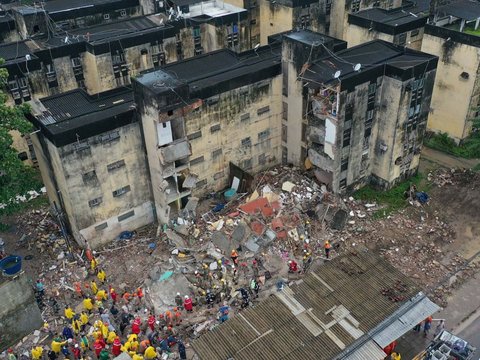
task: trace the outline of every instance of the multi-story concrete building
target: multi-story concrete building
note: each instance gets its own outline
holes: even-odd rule
[[[245,177],[276,164],[285,163],[311,167],[318,179],[336,193],[370,182],[386,188],[416,171],[422,139],[425,129],[437,61],[436,57],[377,40],[348,50],[345,42],[309,31],[292,31],[270,38],[270,45],[240,53],[225,49],[179,61],[141,74],[132,80],[133,94],[127,90],[91,96],[80,90],[43,99],[34,121],[41,131],[34,143],[41,153],[38,157],[51,199],[61,206],[76,238],[84,246],[83,237],[93,247],[117,236],[121,230],[138,226],[156,217],[162,224],[180,214],[192,198],[227,188],[241,188]],[[70,110],[65,104],[74,102],[80,105]]]
[[[400,46],[405,46],[417,50],[421,49],[423,34],[423,30],[428,18],[429,10],[429,2],[423,1],[412,2],[407,1],[400,7],[391,9],[373,8],[367,9],[354,13],[348,14],[348,22],[345,29],[345,39],[351,47],[371,40],[378,39],[384,40]]]
[[[73,236],[82,247],[98,247],[119,235],[121,231],[134,229],[153,221],[150,184],[142,134],[136,113],[131,90],[125,89],[118,89],[92,96],[79,89],[53,96],[32,103],[33,123],[40,131],[32,136],[40,170],[50,200],[63,214]]]
[[[472,129],[472,120],[478,116],[480,107],[480,32],[479,28],[480,20],[480,2],[461,0],[457,2],[439,7],[434,18],[435,23],[425,26],[422,44],[422,51],[436,55],[440,58],[438,70],[441,75],[436,81],[432,99],[431,110],[428,123],[429,130],[436,132],[445,132],[457,142],[460,142],[470,134]]]

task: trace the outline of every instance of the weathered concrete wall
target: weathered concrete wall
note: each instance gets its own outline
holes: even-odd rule
[[[108,142],[102,141],[102,137],[108,133],[85,139],[89,146],[84,150],[76,150],[77,143],[67,145],[58,149],[52,143],[48,144],[53,171],[57,180],[58,189],[62,196],[64,207],[76,239],[81,239],[81,233],[93,249],[117,237],[122,230],[130,230],[152,222],[153,218],[151,199],[150,186],[143,142],[138,123],[133,123],[115,130],[109,133],[118,132],[119,138]],[[128,186],[128,191],[115,197],[113,192]],[[119,161],[123,161],[121,166],[110,170],[108,166]],[[117,218],[133,210],[133,214],[123,220]],[[89,202],[98,198],[99,204],[93,205]],[[80,245],[84,245],[83,241],[79,241]]]
[[[387,34],[373,30],[369,31],[369,29],[365,28],[352,24],[348,24],[345,33],[345,41],[347,41],[348,47],[352,47],[372,40],[377,39],[388,41],[393,43],[394,35]]]
[[[227,186],[229,171],[229,161],[249,172],[254,173],[281,162],[281,98],[277,96],[281,88],[281,76],[268,81],[259,83],[233,90],[220,96],[214,105],[203,105],[200,111],[192,112],[185,117],[186,131],[188,135],[201,131],[201,136],[191,140],[192,153],[190,160],[203,157],[203,161],[191,163],[190,168],[192,172],[199,175],[199,181],[206,185],[193,190],[194,194],[200,195],[210,190],[220,190]],[[258,110],[268,106],[270,110],[259,114]]]
[[[471,99],[478,94],[478,76],[480,60],[479,48],[451,41],[447,41],[443,38],[425,34],[422,43],[422,52],[439,55],[438,70],[439,76],[436,81],[433,91],[430,115],[428,121],[428,129],[435,132],[445,132],[457,141],[464,139],[471,132],[471,120],[477,108],[477,103]],[[460,75],[464,72],[469,73],[467,80]]]
[[[266,0],[259,0],[260,16],[259,23],[260,21],[260,44],[264,45],[268,44],[268,36],[286,31],[291,30],[293,25],[293,8],[276,3]]]
[[[22,338],[36,329],[39,329],[43,324],[40,311],[36,303],[31,285],[29,284],[27,276],[23,274],[13,279],[9,279],[0,284],[0,292],[1,296],[0,307],[0,351],[2,351],[18,342]]]

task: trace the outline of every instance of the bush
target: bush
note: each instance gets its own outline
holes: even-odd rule
[[[448,153],[455,156],[465,158],[480,158],[480,132],[474,132],[471,136],[466,139],[461,145],[457,145],[453,139],[449,137],[447,133],[443,133],[435,134],[429,139],[425,141],[425,145],[433,149]]]

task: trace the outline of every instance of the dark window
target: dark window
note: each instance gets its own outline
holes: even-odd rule
[[[243,161],[243,168],[244,170],[248,170],[252,168],[252,158],[248,159],[247,159]]]
[[[17,155],[20,160],[23,161],[24,161],[28,159],[28,154],[26,152],[22,152]]]
[[[187,135],[188,140],[192,140],[198,138],[200,138],[202,135],[201,129],[200,131],[198,131],[194,133]]]
[[[250,114],[248,113],[244,114],[243,113],[240,117],[241,122],[242,121],[246,121],[250,119]]]
[[[112,171],[114,170],[122,167],[125,166],[125,162],[122,158],[122,160],[117,161],[107,165],[107,171],[111,172]]]
[[[257,115],[259,116],[265,113],[268,113],[270,110],[269,106],[264,106],[266,107],[259,108],[257,111]]]
[[[351,128],[347,129],[345,129],[343,133],[343,147],[345,147],[350,145],[351,135]]]
[[[288,103],[284,102],[282,102],[282,119],[284,120],[288,120]]]
[[[82,178],[85,183],[89,182],[90,181],[95,181],[97,178],[95,170],[93,170],[86,173],[82,174]]]
[[[282,131],[281,138],[283,142],[287,142],[288,131],[288,127],[287,126],[282,124]]]
[[[96,198],[91,200],[90,199],[88,203],[90,207],[94,207],[99,206],[102,202],[102,197],[100,197]]]
[[[282,62],[282,93],[284,96],[288,96],[288,63],[286,62]]]
[[[95,226],[95,230],[98,231],[100,231],[108,227],[108,226],[107,222],[105,222],[99,225]]]
[[[360,9],[361,0],[353,0],[351,4],[351,12],[354,13],[359,11]]]
[[[325,13],[326,15],[330,15],[331,11],[332,0],[327,0],[326,3]]]
[[[347,184],[347,182],[346,178],[341,180],[340,179],[340,184],[339,184],[341,189],[345,189]]]
[[[407,33],[404,33],[397,35],[396,41],[393,43],[397,42],[395,43],[400,46],[404,46],[406,45]]]
[[[342,159],[341,164],[341,171],[346,171],[348,168],[348,158],[344,159]]]
[[[415,37],[419,35],[419,29],[414,29],[416,30],[412,30],[410,34],[410,37]]]
[[[302,28],[304,29],[310,27],[310,15],[308,14],[304,14],[306,15],[302,15],[300,19],[301,27]]]
[[[212,133],[219,131],[221,128],[220,124],[217,124],[210,127],[211,134]]]
[[[116,140],[120,138],[119,131],[114,131],[100,136],[100,141],[103,143],[107,143]]]
[[[261,141],[266,140],[269,136],[270,132],[267,128],[267,130],[262,131],[258,133],[258,140]]]
[[[302,142],[306,142],[307,125],[304,123],[302,123],[301,132],[301,140]]]
[[[370,136],[371,134],[371,128],[366,128],[364,132],[364,137],[366,138]]]
[[[90,149],[90,144],[89,146],[88,142],[84,141],[85,142],[78,142],[74,144],[74,150],[77,151],[81,151],[85,150]]]
[[[375,94],[376,90],[376,83],[371,83],[370,85],[369,83],[368,91],[368,95],[370,95]]]
[[[130,191],[131,190],[130,185],[126,185],[128,186],[123,187],[112,192],[113,196],[116,197],[120,196]]]
[[[260,154],[258,157],[258,161],[259,165],[265,165],[266,163],[266,156],[263,152],[263,154]]]
[[[251,139],[252,138],[248,137],[241,140],[241,146],[250,147],[251,145]]]
[[[190,165],[192,165],[190,166],[198,164],[204,161],[204,156],[200,156],[200,157],[195,158],[190,161]]]
[[[136,211],[132,210],[128,212],[119,216],[118,219],[119,223],[120,222],[126,219],[134,216]]]
[[[221,149],[214,150],[212,153],[212,159],[214,159],[220,156],[221,154],[222,156],[222,149],[220,148]]]

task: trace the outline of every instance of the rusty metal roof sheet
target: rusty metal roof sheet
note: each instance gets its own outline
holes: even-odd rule
[[[381,258],[369,253],[350,253],[335,259],[321,266],[318,270],[265,300],[256,306],[245,310],[193,342],[193,347],[201,360],[221,360],[232,359],[236,360],[325,359],[344,358],[355,360],[366,354],[373,354],[371,359],[380,359],[384,356],[380,346],[372,345],[371,332],[387,319],[393,323],[403,315],[401,307],[419,292],[413,282]]]

